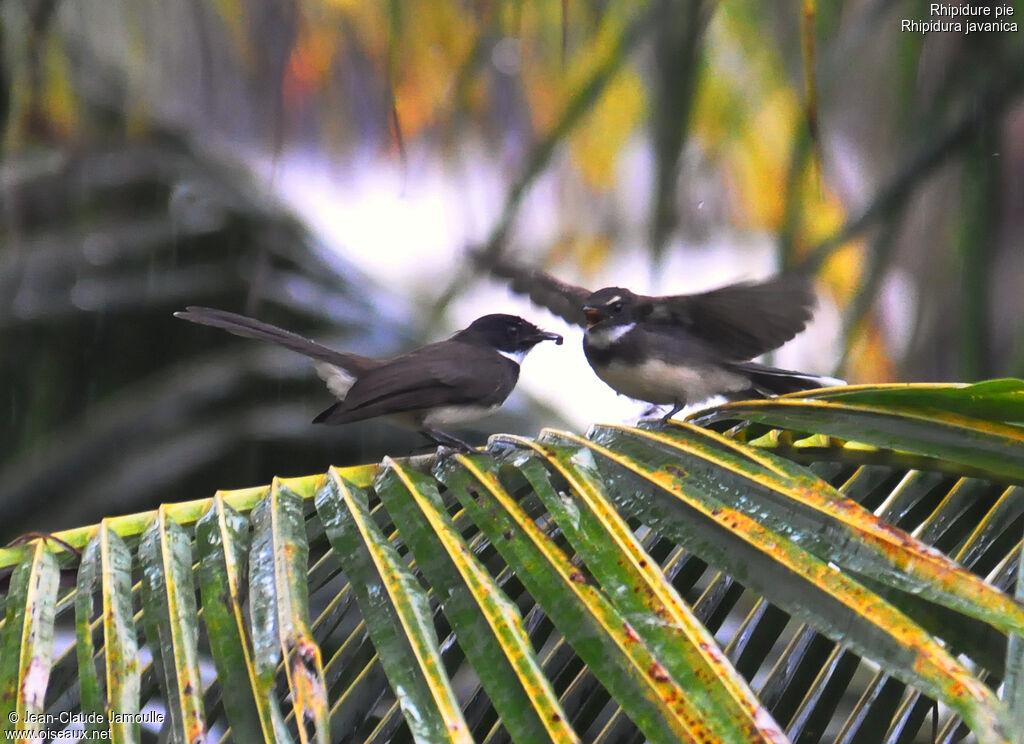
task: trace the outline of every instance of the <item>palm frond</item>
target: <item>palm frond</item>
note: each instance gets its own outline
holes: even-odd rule
[[[137,740],[140,727],[166,727],[173,741],[627,741],[913,741],[933,714],[941,741],[955,741],[968,728],[978,742],[1011,742],[1018,700],[1024,608],[1015,594],[1022,532],[1020,429],[1024,382],[1004,380],[969,386],[858,386],[763,401],[732,403],[662,429],[598,425],[585,436],[547,429],[536,439],[497,434],[485,451],[383,461],[174,505],[58,534],[84,555],[57,554],[49,541],[0,551],[0,566],[12,569],[2,625],[4,727],[17,728],[34,715],[93,713],[88,723],[123,741]],[[78,573],[75,587],[57,589],[61,568]]]

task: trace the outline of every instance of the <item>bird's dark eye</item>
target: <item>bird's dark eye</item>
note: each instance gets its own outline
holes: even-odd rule
[[[618,313],[622,311],[623,307],[623,302],[619,301],[612,304],[611,309],[613,313]]]
[[[519,331],[518,327],[514,326],[508,326],[506,329],[506,334],[508,337],[513,339],[518,337]]]

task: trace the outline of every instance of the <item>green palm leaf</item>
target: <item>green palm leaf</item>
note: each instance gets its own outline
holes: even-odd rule
[[[43,543],[0,551],[0,565],[14,570],[4,599],[2,683],[5,728],[32,729],[28,714],[137,713],[148,704],[173,741],[440,741],[597,742],[914,741],[932,713],[942,741],[953,741],[968,728],[978,742],[1008,742],[1020,731],[1023,610],[1016,586],[1024,513],[1020,490],[1022,382],[997,381],[971,386],[866,386],[726,405],[664,429],[597,426],[585,437],[549,429],[536,440],[500,435],[482,452],[392,460],[161,507],[158,512],[114,518],[58,536],[85,551],[80,560]],[[139,718],[89,719],[120,741],[139,740]],[[78,574],[74,589],[58,589],[60,567]]]

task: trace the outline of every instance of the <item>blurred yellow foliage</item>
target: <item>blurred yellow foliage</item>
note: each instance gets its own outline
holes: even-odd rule
[[[578,266],[584,276],[593,276],[604,267],[614,248],[611,239],[605,235],[593,235],[587,236],[567,235],[556,241],[546,253],[544,264],[546,268],[554,270],[559,265],[567,262]]]
[[[63,137],[71,135],[77,127],[79,122],[78,106],[70,78],[69,62],[64,47],[54,38],[47,41],[44,51],[44,88],[46,92],[38,102],[42,107],[42,114],[53,134]]]
[[[759,41],[761,31],[750,27],[757,22],[748,12],[727,6],[709,24],[706,36],[705,61],[698,89],[692,125],[694,133],[704,148],[723,170],[723,175],[732,188],[731,215],[739,227],[776,233],[782,228],[786,205],[786,186],[793,149],[794,134],[804,123],[804,113],[799,99],[774,48]],[[842,215],[834,215],[837,220],[833,228],[841,224]]]
[[[862,324],[854,336],[846,361],[846,371],[847,381],[853,384],[862,382],[895,381],[899,379],[898,368],[891,358],[879,327],[872,319]]]
[[[568,52],[562,69],[561,45],[561,3],[549,2],[524,7],[521,21],[523,45],[522,75],[534,127],[543,135],[554,127],[594,75],[616,52],[634,9],[622,3],[609,5],[601,16],[595,33],[582,40]],[[615,167],[623,146],[642,119],[646,103],[644,85],[636,71],[623,59],[623,64],[602,94],[568,138],[574,162],[589,188],[599,191],[610,189],[614,185]]]
[[[247,69],[252,69],[256,52],[252,45],[247,22],[247,5],[241,0],[212,0],[212,7],[217,16],[226,27],[230,41],[239,58]]]
[[[841,305],[846,305],[853,299],[858,282],[850,279],[858,279],[863,268],[863,248],[859,242],[851,242],[832,253],[824,264],[819,274],[832,289],[836,299]]]
[[[760,17],[749,8],[730,4],[716,14],[707,31],[703,73],[698,89],[692,128],[708,156],[719,167],[729,190],[731,218],[741,228],[776,235],[786,228],[787,210],[794,207],[797,223],[791,226],[796,256],[840,231],[847,216],[837,193],[825,187],[816,162],[803,162],[794,193],[788,193],[796,141],[807,126],[807,114],[799,91],[785,67],[776,46],[759,42],[762,30],[756,27]],[[842,310],[853,298],[864,271],[865,245],[855,240],[832,253],[819,272],[828,290]],[[859,380],[891,380],[896,373],[879,329],[870,322],[864,324],[849,357],[850,377]],[[787,199],[796,199],[796,205],[787,205]]]
[[[619,73],[570,139],[574,159],[587,184],[594,190],[609,190],[614,186],[616,163],[624,145],[640,121],[645,106],[646,96],[639,76],[630,68]]]
[[[474,16],[460,3],[453,1],[407,0],[400,3],[368,3],[349,0],[328,0],[324,3],[300,3],[302,15],[297,36],[289,59],[285,93],[286,101],[296,104],[332,78],[339,51],[354,45],[353,52],[379,63],[381,76],[389,82],[403,138],[411,137],[441,119],[450,118],[454,112],[454,87],[462,69],[467,63],[481,33]],[[478,88],[470,99],[482,104]]]
[[[785,186],[789,162],[793,126],[799,121],[800,112],[791,89],[776,89],[764,96],[756,110],[750,111],[743,123],[743,127],[724,149],[723,162],[731,173],[736,192],[732,207],[735,220],[743,228],[777,231],[782,226],[786,203]]]
[[[404,135],[412,134],[433,123],[441,116],[450,117],[454,98],[454,87],[460,71],[466,64],[475,45],[478,33],[474,17],[460,3],[431,0],[414,0],[401,3],[397,22],[400,26],[399,35],[393,42],[393,91],[400,124]]]
[[[390,34],[393,27],[392,5],[385,2],[363,2],[359,0],[326,0],[335,12],[332,25],[340,30],[347,29],[363,48],[368,56],[374,59],[388,60]],[[344,41],[344,34],[339,33],[340,40]]]

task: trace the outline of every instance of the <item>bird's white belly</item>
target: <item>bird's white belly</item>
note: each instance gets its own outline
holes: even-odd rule
[[[472,422],[485,417],[496,411],[501,406],[445,406],[432,409],[423,419],[424,426],[434,428],[452,426]]]
[[[615,362],[595,371],[601,379],[618,392],[631,398],[656,404],[673,404],[677,402],[697,402],[718,394],[743,390],[749,387],[749,382],[741,376],[722,369],[709,366],[686,366],[672,365],[657,359],[650,359],[639,365],[626,365]]]

